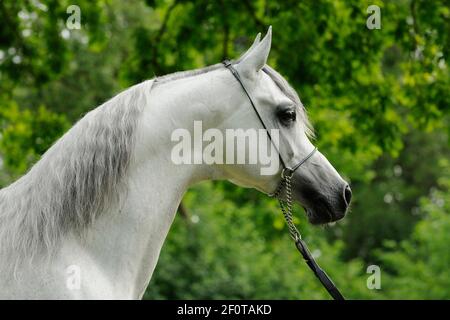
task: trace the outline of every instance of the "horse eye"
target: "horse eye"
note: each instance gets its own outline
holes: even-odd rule
[[[296,114],[295,110],[283,110],[278,113],[278,117],[279,119],[282,123],[287,125],[296,120]]]

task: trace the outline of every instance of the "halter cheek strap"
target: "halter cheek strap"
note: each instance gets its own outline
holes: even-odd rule
[[[278,153],[283,169],[281,173],[281,180],[276,190],[271,196],[278,198],[280,206],[289,229],[289,234],[295,242],[296,247],[301,254],[307,264],[314,273],[321,283],[335,300],[344,300],[344,298],[327,274],[319,266],[311,254],[306,244],[302,239],[300,233],[293,222],[292,209],[293,200],[292,197],[292,183],[291,179],[294,172],[315,154],[317,147],[316,147],[304,158],[291,168],[287,166],[281,155],[280,151],[274,143],[269,131],[257,109],[254,102],[246,88],[237,71],[232,65],[231,61],[225,60],[223,63],[226,68],[230,71],[240,84],[261,123]],[[281,199],[283,189],[285,192],[286,201]]]
[[[230,70],[230,71],[239,83],[247,97],[259,120],[263,127],[266,131],[271,142],[273,142],[270,132],[257,109],[255,104],[244,84],[237,70],[233,66],[230,60],[226,60],[222,62],[226,68]],[[303,164],[310,158],[312,157],[317,150],[317,146],[304,158],[291,168],[287,166],[281,155],[280,151],[276,145],[274,145],[278,153],[281,162],[284,169],[283,168],[282,174],[282,178],[287,174],[292,174]]]
[[[273,144],[273,140],[270,134],[270,132],[264,122],[253,101],[240,76],[236,69],[233,67],[231,61],[227,60],[223,61],[224,66],[230,71],[239,83],[247,97],[259,120],[266,132],[270,140],[276,149],[284,169],[285,167],[286,169],[286,164],[281,156],[280,152],[275,144]]]

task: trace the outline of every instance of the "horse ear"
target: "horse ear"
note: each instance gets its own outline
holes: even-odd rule
[[[247,57],[251,51],[260,43],[261,33],[258,33],[253,43],[249,49],[237,59],[237,63],[238,63],[244,59],[245,59],[246,55]]]
[[[249,52],[245,56],[242,60],[237,66],[240,72],[250,77],[254,76],[266,63],[270,51],[271,45],[272,29],[270,26],[265,37]]]

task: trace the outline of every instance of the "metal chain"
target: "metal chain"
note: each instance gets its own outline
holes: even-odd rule
[[[292,196],[292,179],[291,181],[292,174],[283,175],[283,173],[281,182],[272,196],[278,198],[279,203],[284,217],[288,227],[289,233],[292,239],[297,242],[301,237],[300,233],[296,227],[293,221],[292,208],[293,203]],[[281,200],[281,193],[284,187],[285,189],[286,201]]]

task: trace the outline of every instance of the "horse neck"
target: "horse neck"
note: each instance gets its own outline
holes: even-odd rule
[[[102,215],[95,223],[88,241],[89,255],[96,257],[96,263],[101,266],[124,292],[130,292],[131,297],[140,297],[147,286],[157,262],[161,248],[174,219],[177,208],[187,188],[198,181],[221,178],[214,168],[204,165],[175,165],[171,160],[171,133],[178,128],[193,130],[193,120],[202,120],[209,124],[220,120],[216,116],[215,120],[201,118],[206,106],[210,108],[221,108],[213,101],[208,101],[209,97],[214,97],[223,92],[223,88],[208,85],[214,75],[207,74],[187,79],[183,79],[163,84],[152,89],[150,103],[144,110],[136,134],[136,145],[132,161],[130,165],[127,180],[128,189],[126,198],[122,206]],[[210,91],[203,95],[205,86]]]

